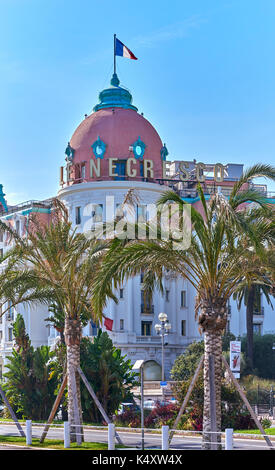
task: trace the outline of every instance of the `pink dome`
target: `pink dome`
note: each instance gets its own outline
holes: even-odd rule
[[[103,179],[101,180],[112,179],[109,175],[109,158],[117,159],[125,165],[126,160],[132,157],[136,173],[136,179],[141,179],[143,176],[143,165],[146,160],[151,160],[153,169],[153,179],[162,178],[162,163],[161,152],[163,145],[159,135],[149,121],[143,117],[131,103],[131,95],[126,89],[119,87],[117,83],[100,93],[101,102],[94,108],[94,112],[83,120],[74,133],[69,143],[70,150],[72,151],[72,156],[71,160],[72,164],[71,175],[73,182],[77,183],[84,179],[85,181]],[[99,164],[98,160],[100,159],[101,172],[99,177],[93,173],[93,177],[90,176],[90,162],[91,158],[96,166]],[[98,141],[103,149],[102,153],[97,155],[95,151]],[[85,166],[85,177],[83,177],[84,172],[80,170]],[[138,155],[137,150],[140,152],[142,147],[142,154]],[[146,165],[150,165],[147,161]]]

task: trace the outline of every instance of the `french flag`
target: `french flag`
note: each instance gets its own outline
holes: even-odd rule
[[[137,58],[130,50],[130,49],[125,46],[119,39],[115,38],[115,55],[120,56],[122,56],[130,59],[137,60]]]

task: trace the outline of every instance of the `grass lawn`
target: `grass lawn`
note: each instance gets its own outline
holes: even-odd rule
[[[68,449],[64,449],[64,444],[63,440],[51,439],[46,440],[42,443],[37,439],[33,438],[31,447],[58,450],[108,450],[108,445],[104,443],[85,442],[80,446],[75,443],[71,443],[71,447]],[[4,436],[0,436],[0,444],[20,445],[21,446],[26,447],[26,440],[24,437]]]
[[[251,434],[260,435],[261,433],[259,429],[254,429],[250,430],[234,430],[234,433],[238,433]],[[274,435],[275,437],[275,428],[268,428],[264,429],[266,435]]]

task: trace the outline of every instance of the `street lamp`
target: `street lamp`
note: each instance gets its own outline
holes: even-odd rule
[[[168,321],[167,313],[161,312],[158,316],[160,323],[155,325],[155,330],[157,334],[161,336],[162,352],[162,382],[164,382],[164,377],[165,379],[164,372],[164,337],[169,334],[169,333],[171,329],[171,325]],[[162,386],[162,397],[164,400],[164,386]]]
[[[141,399],[140,405],[141,411],[141,447],[143,451],[144,449],[144,364],[145,360],[137,360],[134,365],[132,369],[134,371],[136,371],[140,373],[140,379]]]
[[[166,322],[168,317],[167,318],[167,314],[163,312],[161,312],[160,314],[159,312],[158,319],[162,322]]]

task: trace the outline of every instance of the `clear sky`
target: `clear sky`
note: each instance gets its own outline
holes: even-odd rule
[[[65,147],[75,129],[98,101],[98,93],[108,85],[113,71],[113,33],[137,55],[138,61],[117,57],[117,70],[121,83],[131,90],[134,104],[155,127],[169,151],[169,159],[196,160],[201,162],[244,163],[245,167],[258,162],[275,164],[275,27],[275,0],[121,0],[117,2],[110,0],[0,0],[0,179],[9,203],[13,204],[31,199],[43,199],[55,195],[58,189],[59,168],[64,162]],[[269,189],[275,191],[274,183],[269,185]]]

